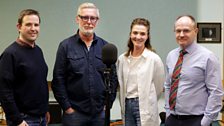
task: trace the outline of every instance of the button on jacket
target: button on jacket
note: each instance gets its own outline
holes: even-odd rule
[[[107,42],[94,34],[94,38],[91,46],[88,52],[87,48],[84,42],[83,42],[78,34],[70,37],[62,41],[59,46],[56,58],[53,75],[52,88],[56,99],[64,111],[70,107],[80,112],[93,115],[102,111],[105,103],[105,86],[103,76],[103,72],[106,66],[102,61],[101,56],[102,58],[101,52],[102,48]],[[116,69],[115,72],[110,72],[112,73],[111,82],[113,88],[116,88]],[[111,100],[111,104],[117,95],[114,91]]]

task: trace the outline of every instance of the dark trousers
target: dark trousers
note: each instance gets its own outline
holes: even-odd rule
[[[73,113],[69,114],[63,113],[62,122],[63,126],[104,126],[105,118],[105,111],[103,110],[102,112],[94,116],[84,114],[77,111],[76,111]]]
[[[46,126],[47,125],[47,121],[45,116],[42,116],[38,117],[29,115],[22,113],[20,114],[23,119],[24,120],[25,120],[28,125],[31,126]],[[12,122],[13,121],[7,120],[7,126],[18,126]]]
[[[166,119],[165,124],[165,126],[201,126],[201,121],[203,117],[204,116],[195,116],[179,118],[175,116],[171,115]],[[212,126],[211,124],[210,126]]]

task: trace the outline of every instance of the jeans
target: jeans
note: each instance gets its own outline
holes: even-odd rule
[[[63,113],[62,122],[63,126],[104,126],[105,118],[105,112],[104,110],[98,114],[93,116],[91,115],[84,114],[80,112],[76,111],[70,114],[65,113],[65,112]]]
[[[139,109],[139,102],[138,98],[129,98],[131,99],[126,99],[125,104],[125,126],[141,126],[140,116]]]
[[[46,126],[47,125],[47,121],[45,116],[35,117],[37,116],[32,116],[25,114],[22,113],[21,115],[23,119],[24,120],[25,120],[28,125],[31,126]],[[13,121],[7,120],[7,126],[18,126],[12,122]]]

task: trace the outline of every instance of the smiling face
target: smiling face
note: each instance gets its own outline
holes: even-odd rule
[[[39,20],[40,21],[38,16],[36,15],[25,15],[22,20],[22,22],[20,25],[18,22],[17,27],[17,28],[19,32],[19,39],[23,41],[28,43],[33,44],[37,38],[39,34],[40,28],[40,24]]]
[[[147,32],[148,30],[146,26],[142,25],[134,25],[131,31],[130,37],[135,49],[144,49],[145,47],[145,43],[149,36],[148,37],[148,32]]]
[[[81,9],[79,14],[76,18],[76,22],[78,23],[79,27],[80,33],[86,36],[92,35],[94,32],[94,30],[97,24],[99,16],[98,18],[98,16],[97,9],[95,8],[85,8]]]
[[[193,20],[186,16],[184,16],[180,18],[176,21],[175,26],[175,30],[174,28],[177,43],[183,48],[185,48],[190,45],[195,41],[197,35],[198,29],[197,30],[195,22],[191,21]]]

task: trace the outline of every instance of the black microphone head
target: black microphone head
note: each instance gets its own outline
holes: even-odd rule
[[[110,43],[109,43],[105,45],[104,45],[102,49],[102,59],[103,63],[107,65],[107,67],[110,67],[112,63],[113,64],[116,63],[117,59],[117,47],[114,45]]]

